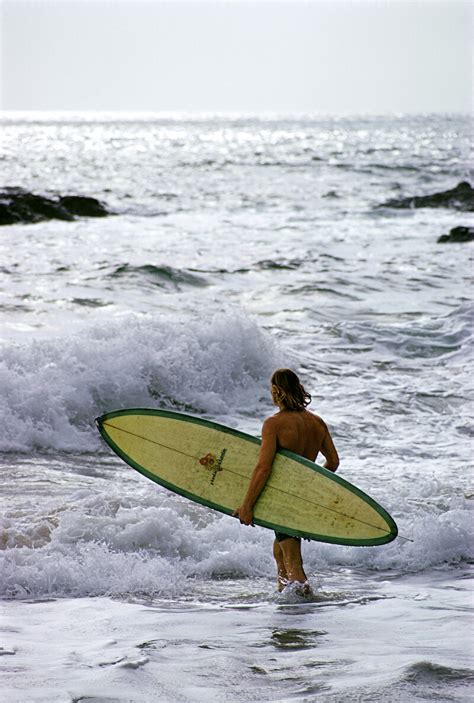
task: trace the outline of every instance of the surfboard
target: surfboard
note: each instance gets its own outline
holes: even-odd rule
[[[96,419],[97,426],[104,440],[126,463],[151,480],[184,497],[230,516],[243,500],[259,453],[260,439],[231,428],[193,416],[165,410],[136,408],[112,411]],[[372,498],[340,476],[290,451],[280,449],[275,457],[270,477],[254,508],[254,524],[307,539],[345,545],[370,546],[388,543],[397,537],[397,527],[391,516]]]

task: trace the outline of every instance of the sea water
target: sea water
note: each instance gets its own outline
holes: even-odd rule
[[[101,199],[113,216],[6,226],[0,232],[1,385],[0,418],[2,513],[0,525],[1,681],[3,701],[225,702],[234,701],[469,701],[472,696],[472,642],[469,625],[472,548],[471,419],[472,302],[470,284],[472,244],[437,244],[437,238],[455,226],[468,224],[467,214],[453,209],[392,209],[381,206],[387,199],[447,190],[468,177],[470,122],[462,116],[330,117],[189,117],[177,115],[29,115],[2,116],[0,151],[1,186],[17,186],[45,195],[85,194]],[[194,414],[258,435],[264,418],[275,411],[270,402],[269,377],[279,365],[295,368],[313,398],[311,408],[328,422],[341,458],[339,473],[377,499],[397,520],[401,537],[386,546],[366,548],[303,542],[304,564],[316,595],[307,601],[291,591],[277,595],[271,531],[248,527],[166,491],[127,467],[100,440],[93,419],[104,412],[125,407],[158,407]]]

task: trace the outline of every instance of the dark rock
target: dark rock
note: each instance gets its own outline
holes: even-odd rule
[[[12,212],[8,205],[0,201],[0,225],[8,225],[13,224],[20,221],[20,216]]]
[[[0,193],[0,224],[9,224],[21,222],[26,223],[33,223],[50,219],[73,220],[73,216],[69,213],[58,203],[48,198],[30,193],[22,189],[9,188]]]
[[[445,234],[440,236],[437,241],[439,243],[443,243],[452,242],[457,243],[461,242],[474,241],[474,228],[470,227],[462,226],[458,226],[450,230],[449,234]]]
[[[463,211],[474,211],[474,191],[469,182],[463,182],[459,183],[456,187],[450,190],[425,196],[415,196],[406,198],[390,200],[378,207],[407,208],[418,208],[431,207],[435,208],[440,207],[451,208]]]
[[[6,225],[18,223],[33,223],[53,219],[68,221],[74,220],[76,216],[98,217],[105,216],[109,213],[100,202],[94,198],[78,196],[65,196],[56,200],[31,193],[21,188],[13,188],[9,187],[0,192],[0,225]]]
[[[60,205],[73,215],[91,217],[102,217],[107,216],[108,213],[104,206],[96,199],[91,197],[77,196],[62,196],[59,201]]]

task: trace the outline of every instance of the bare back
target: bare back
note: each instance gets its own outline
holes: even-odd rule
[[[282,410],[270,419],[276,433],[278,448],[287,449],[314,462],[320,452],[327,458],[327,468],[335,470],[339,464],[337,453],[327,426],[320,417],[307,410],[295,411]]]

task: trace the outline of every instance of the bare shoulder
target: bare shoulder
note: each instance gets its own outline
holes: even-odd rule
[[[318,415],[312,412],[307,410],[306,412],[307,414],[310,418],[310,420],[314,425],[316,427],[322,432],[327,430],[327,426],[324,420]]]
[[[262,434],[271,435],[279,435],[291,426],[291,422],[289,425],[288,413],[279,412],[275,414],[266,418],[263,424],[262,429]]]
[[[279,420],[278,415],[272,415],[274,416],[267,417],[264,421],[262,427],[262,431],[266,431],[268,432],[272,431],[276,431],[279,425]]]

